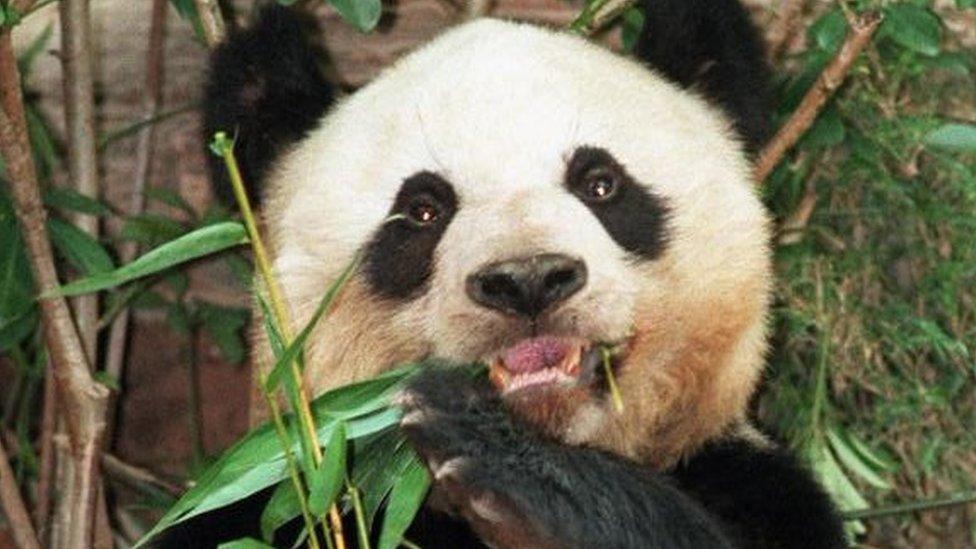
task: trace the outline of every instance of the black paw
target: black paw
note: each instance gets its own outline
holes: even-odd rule
[[[473,377],[466,371],[432,368],[411,381],[396,400],[404,413],[400,426],[408,441],[428,467],[434,480],[433,490],[429,503],[435,508],[464,518],[473,529],[489,546],[508,547],[550,547],[549,536],[516,502],[513,490],[528,483],[526,463],[534,461],[533,439],[521,431],[509,418],[497,394],[486,379]]]
[[[504,450],[506,442],[516,436],[496,394],[485,379],[474,377],[468,372],[456,369],[436,368],[424,372],[413,379],[397,398],[396,402],[403,411],[401,429],[412,446],[424,460],[436,479],[451,471],[453,476],[459,476],[465,468],[475,468],[474,462]]]

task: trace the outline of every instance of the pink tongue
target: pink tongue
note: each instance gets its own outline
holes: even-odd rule
[[[502,356],[506,369],[512,373],[519,374],[533,372],[553,367],[559,364],[570,350],[570,346],[566,341],[556,337],[547,336],[525,340],[506,350]]]

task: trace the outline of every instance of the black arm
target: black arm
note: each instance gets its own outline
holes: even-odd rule
[[[807,470],[788,452],[773,447],[763,448],[744,440],[728,440],[709,445],[672,473],[675,480],[710,512],[723,521],[729,534],[740,547],[815,549],[847,547],[841,520],[830,499]]]
[[[403,427],[410,442],[426,461],[435,479],[433,499],[441,506],[463,517],[487,544],[496,547],[592,547],[691,548],[732,547],[714,518],[665,478],[612,455],[592,449],[567,446],[540,437],[510,418],[489,384],[460,371],[431,370],[414,381],[400,399],[405,411]]]

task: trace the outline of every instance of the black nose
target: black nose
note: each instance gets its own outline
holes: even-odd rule
[[[582,261],[559,254],[540,254],[534,256],[490,264],[468,276],[466,286],[467,292],[471,299],[484,306],[508,313],[534,318],[553,306],[569,298],[585,285],[587,277],[586,265]]]

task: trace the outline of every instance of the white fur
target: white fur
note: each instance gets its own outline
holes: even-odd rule
[[[637,313],[675,323],[716,300],[742,291],[765,306],[768,274],[765,215],[753,191],[749,166],[725,118],[698,96],[679,89],[646,68],[577,37],[520,24],[483,19],[452,30],[394,65],[371,84],[342,102],[305,141],[284,157],[273,174],[267,216],[275,253],[275,267],[299,323],[353,255],[369,239],[386,216],[404,179],[422,169],[437,172],[454,186],[461,205],[437,249],[431,290],[415,301],[375,306],[388,308],[384,340],[411,340],[417,349],[457,360],[477,360],[526,335],[524,324],[475,305],[464,292],[465,277],[485,263],[537,252],[559,252],[584,259],[589,269],[588,285],[555,313],[544,330],[610,341],[629,335]],[[667,199],[673,210],[673,238],[662,259],[643,264],[632,262],[583,204],[564,189],[563,178],[570,155],[580,145],[599,146],[609,151],[636,179]],[[335,351],[309,366],[318,391],[344,378],[328,374],[347,353],[349,329],[323,327],[317,337]],[[761,322],[746,332],[730,360],[745,372],[761,361],[764,333]],[[368,335],[359,334],[357,344],[371,344]],[[356,302],[348,306],[368,309],[372,304]],[[665,304],[677,310],[654,311]]]

